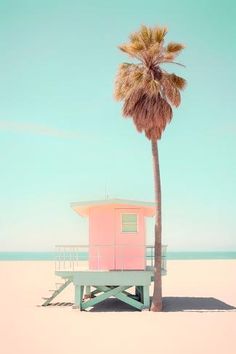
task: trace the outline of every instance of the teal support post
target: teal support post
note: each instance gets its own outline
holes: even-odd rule
[[[140,299],[141,303],[144,303],[144,295],[143,286],[141,286],[139,287],[139,291]]]
[[[84,286],[78,285],[76,285],[75,288],[75,304],[74,308],[79,308],[77,309],[82,310],[82,304],[83,296]]]
[[[141,291],[140,286],[136,286],[135,289],[135,294],[138,298],[140,302],[141,300]]]
[[[91,293],[91,286],[87,285],[85,289],[85,294],[88,295]]]
[[[150,306],[150,301],[149,290],[149,286],[143,286],[143,301],[142,301],[144,305],[145,306],[142,308],[147,309],[149,310]]]

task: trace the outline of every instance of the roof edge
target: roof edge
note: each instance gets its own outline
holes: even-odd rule
[[[153,207],[155,206],[155,202],[140,201],[134,200],[122,199],[116,198],[112,198],[114,199],[95,200],[86,201],[72,202],[71,201],[70,205],[72,208],[77,207],[90,207],[94,206],[115,204],[120,205],[118,204],[137,205],[149,207]]]

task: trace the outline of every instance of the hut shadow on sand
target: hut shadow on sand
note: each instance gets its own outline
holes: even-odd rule
[[[236,311],[236,307],[230,305],[222,301],[212,297],[163,297],[163,312],[215,312]],[[110,298],[90,309],[90,312],[139,312],[139,311],[115,298]]]
[[[229,311],[236,310],[236,307],[230,305],[222,301],[212,297],[165,297],[163,298],[164,308],[164,312],[186,312],[190,311],[195,312],[212,312]]]

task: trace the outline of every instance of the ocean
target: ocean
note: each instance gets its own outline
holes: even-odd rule
[[[203,259],[207,260],[226,259],[236,259],[236,251],[211,251],[203,252],[197,251],[199,252],[187,251],[182,252],[180,251],[167,252],[167,260],[199,260]],[[54,261],[56,257],[56,252],[0,252],[0,261]],[[82,251],[79,255],[79,260],[88,260],[88,253]]]

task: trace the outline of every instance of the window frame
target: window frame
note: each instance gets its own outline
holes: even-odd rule
[[[139,222],[138,224],[139,217],[138,213],[132,212],[122,212],[121,215],[121,224],[120,222],[121,228],[121,233],[124,234],[137,234],[139,231]],[[132,226],[133,222],[127,223],[126,221],[123,225],[123,215],[135,215],[136,217],[136,231],[125,231],[123,230],[123,226],[129,224],[127,225],[131,224]]]

